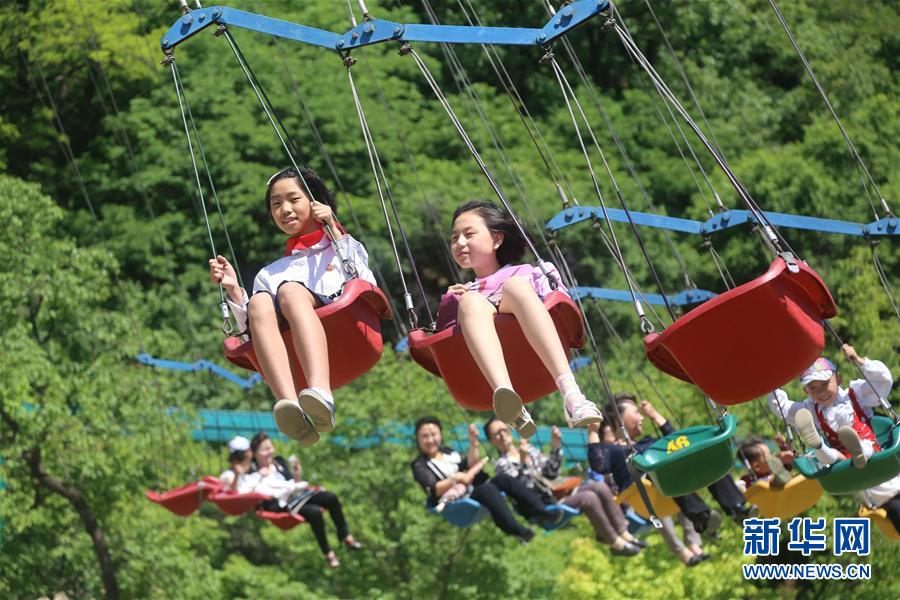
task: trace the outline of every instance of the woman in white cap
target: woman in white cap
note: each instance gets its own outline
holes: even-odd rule
[[[233,490],[239,493],[248,493],[253,491],[260,482],[260,476],[256,473],[251,473],[253,455],[250,446],[250,441],[242,436],[235,436],[227,445],[229,452],[229,460],[230,468],[224,471],[219,477],[223,484],[223,490],[228,491]]]
[[[824,357],[817,359],[800,377],[800,383],[808,396],[803,402],[792,402],[782,389],[774,390],[768,397],[770,409],[797,429],[805,444],[814,450],[817,461],[823,465],[830,465],[849,458],[855,467],[864,468],[872,454],[881,450],[870,423],[874,407],[881,405],[881,398],[886,398],[892,388],[893,380],[891,373],[883,362],[859,356],[852,346],[844,343],[842,350],[848,359],[859,366],[865,378],[851,381],[847,389],[841,387],[842,378],[834,364]],[[864,503],[871,508],[884,507],[896,530],[900,533],[900,474],[890,480],[861,492]],[[819,428],[829,444],[823,443]]]

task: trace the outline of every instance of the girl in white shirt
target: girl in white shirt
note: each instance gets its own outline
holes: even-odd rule
[[[278,228],[289,236],[284,256],[264,267],[255,277],[252,298],[239,286],[234,269],[222,255],[209,261],[211,280],[223,286],[241,332],[248,327],[265,379],[277,400],[273,413],[279,430],[306,447],[318,441],[320,433],[334,430],[334,401],[330,387],[328,341],[315,309],[336,299],[353,270],[359,278],[375,284],[375,279],[368,267],[368,256],[363,246],[340,228],[334,216],[335,201],[322,180],[312,170],[289,168],[277,173],[269,180],[265,197],[268,212]],[[296,354],[310,387],[296,394],[287,350],[279,329],[281,318],[289,324]]]

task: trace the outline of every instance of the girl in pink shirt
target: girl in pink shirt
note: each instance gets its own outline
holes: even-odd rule
[[[541,299],[552,290],[548,277],[554,278],[558,291],[566,291],[555,268],[549,263],[542,263],[547,274],[539,267],[520,263],[526,246],[526,239],[512,217],[501,208],[489,202],[473,201],[459,206],[454,213],[450,247],[452,256],[461,268],[474,270],[475,281],[451,285],[441,301],[438,321],[450,321],[445,316],[456,306],[456,316],[469,350],[493,391],[493,405],[496,415],[505,422],[516,427],[522,436],[529,437],[536,432],[535,424],[512,385],[494,323],[494,315],[500,312],[515,315],[529,343],[553,377],[563,397],[565,416],[570,427],[583,427],[603,420],[599,409],[583,395],[573,375],[552,319]]]

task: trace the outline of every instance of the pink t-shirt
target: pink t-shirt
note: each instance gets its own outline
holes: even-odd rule
[[[511,276],[522,276],[528,279],[538,296],[542,299],[553,290],[547,278],[539,266],[528,264],[506,265],[490,275],[477,278],[473,281],[465,284],[470,291],[476,291],[487,298],[494,306],[499,306],[502,293],[502,286]],[[459,299],[460,295],[452,293],[446,293],[441,298],[438,310],[436,329],[444,329],[456,323]],[[543,265],[547,272],[557,283],[557,291],[567,293],[567,289],[554,265],[544,260]]]

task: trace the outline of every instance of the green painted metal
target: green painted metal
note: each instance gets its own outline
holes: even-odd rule
[[[734,452],[732,441],[738,421],[734,415],[726,414],[721,425],[709,426],[695,426],[683,429],[659,439],[642,453],[632,458],[634,465],[639,471],[646,472],[656,487],[666,496],[681,496],[710,485],[730,472],[733,466]]]
[[[887,481],[900,473],[900,426],[895,426],[890,418],[876,415],[872,420],[872,426],[882,450],[870,457],[866,466],[861,469],[853,467],[851,461],[847,459],[820,469],[814,456],[808,455],[796,458],[795,464],[800,473],[809,479],[818,479],[824,490],[831,494],[847,494],[861,491]]]

